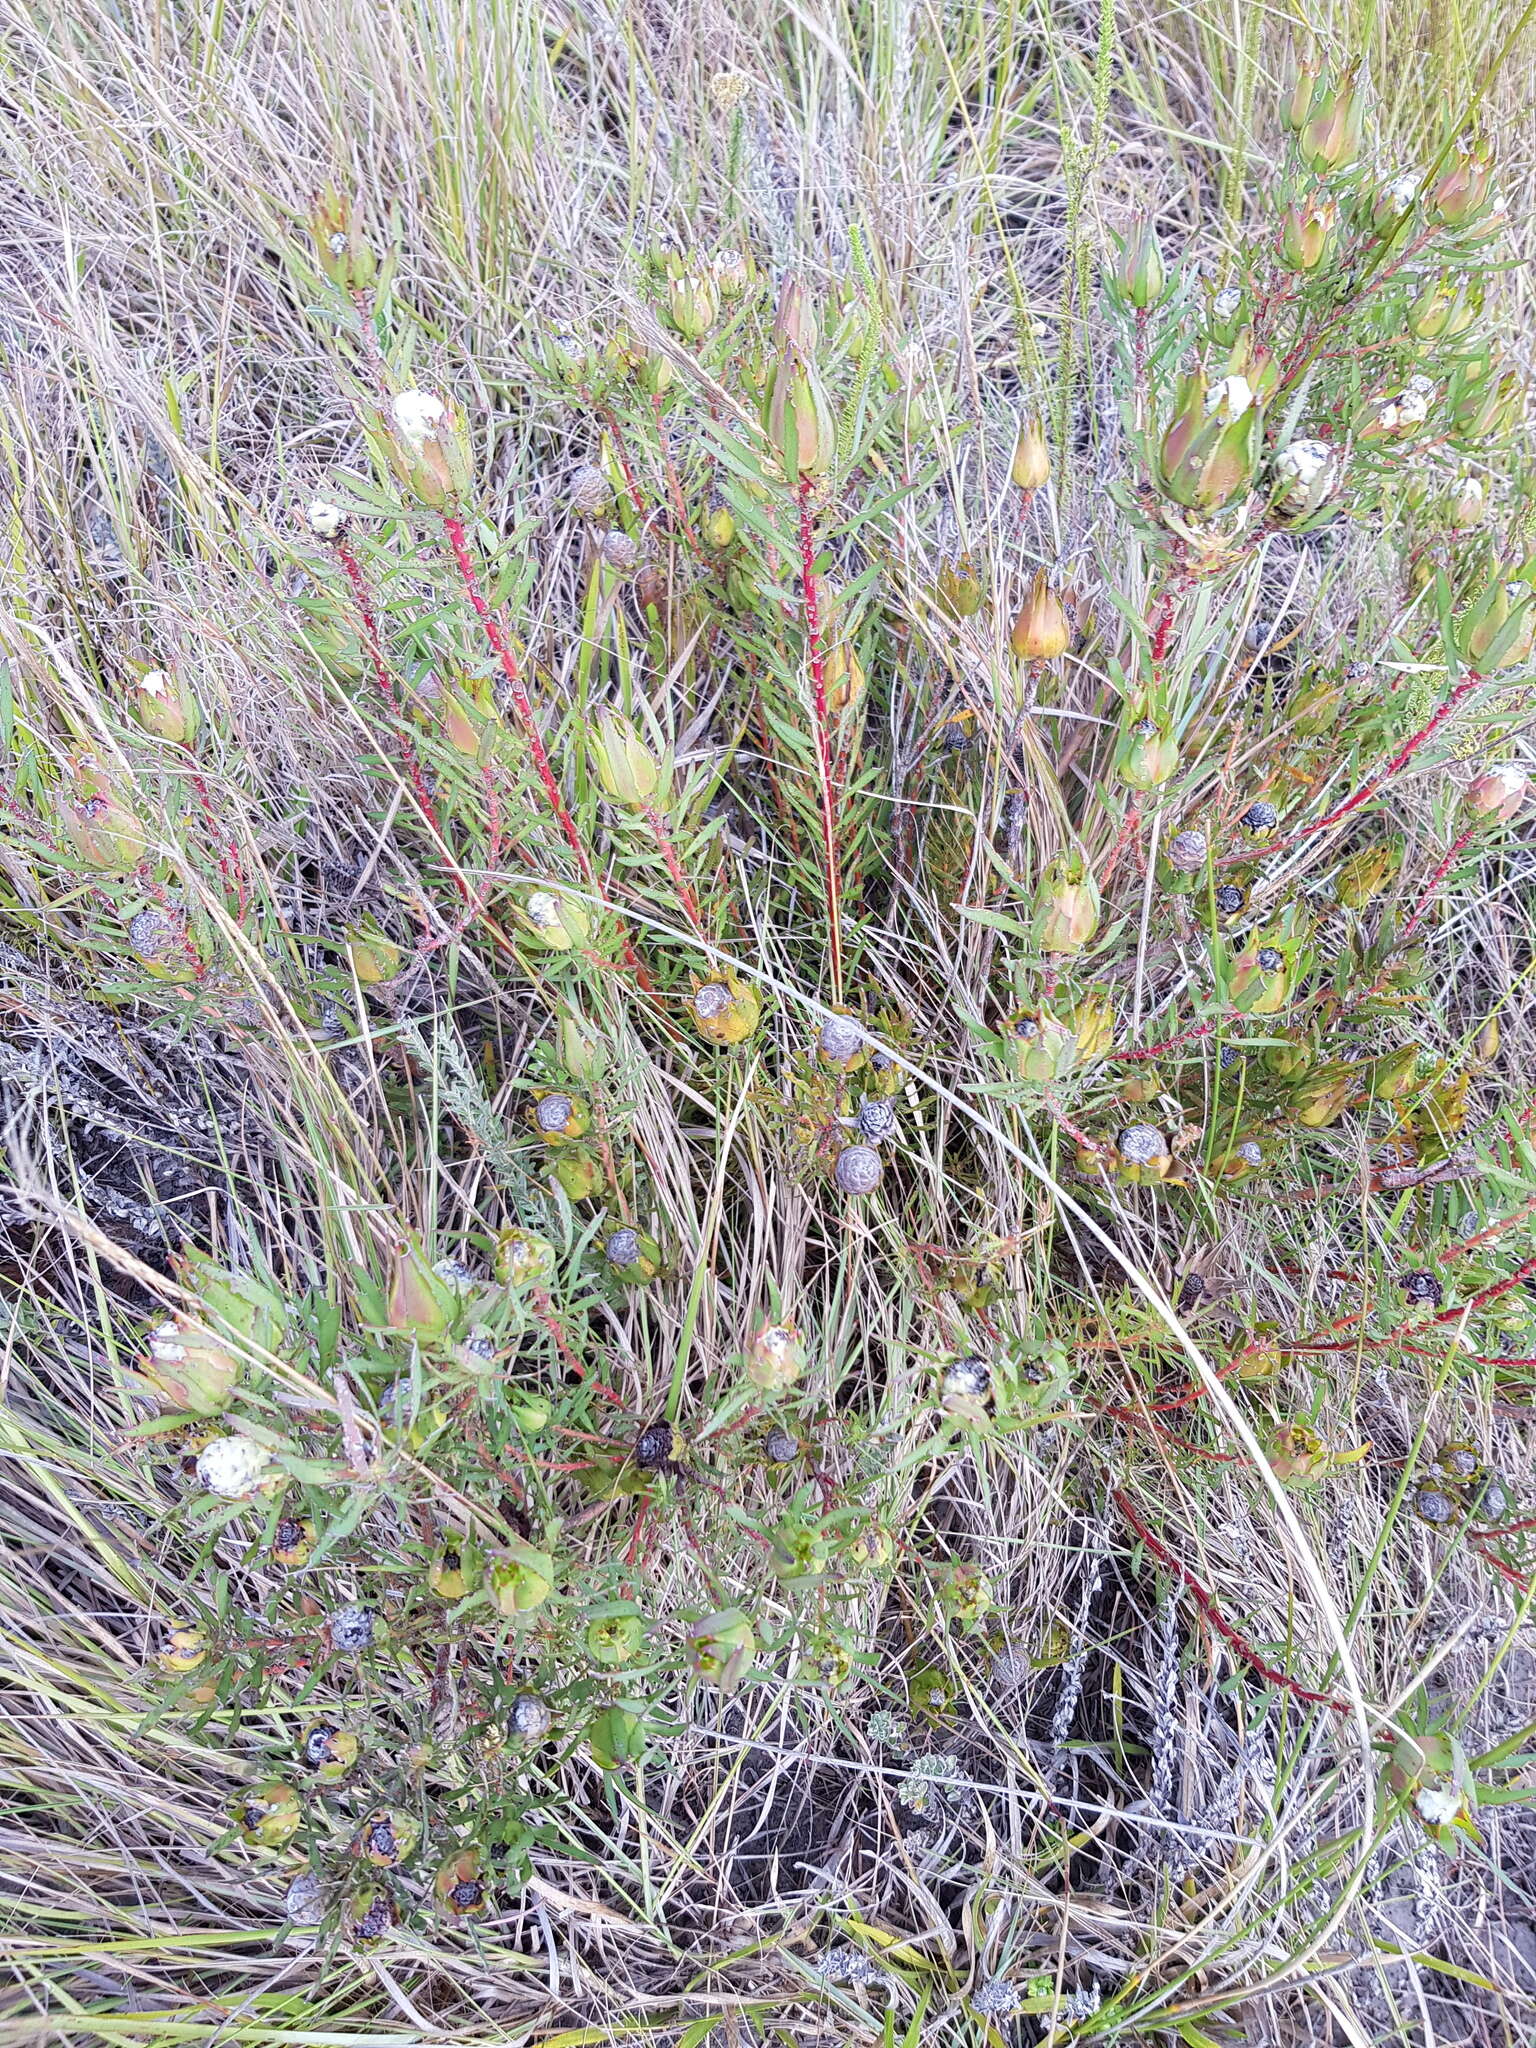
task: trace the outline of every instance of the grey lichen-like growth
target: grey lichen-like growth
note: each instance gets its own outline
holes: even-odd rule
[[[984,1981],[972,1995],[971,2003],[975,2011],[990,2019],[1001,2020],[1013,2017],[1018,2011],[1023,1999],[1023,1994],[1018,1985],[1008,1978],[994,1977]]]

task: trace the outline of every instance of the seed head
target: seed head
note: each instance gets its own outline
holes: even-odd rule
[[[1235,915],[1243,910],[1246,900],[1246,893],[1243,888],[1235,884],[1222,884],[1215,892],[1215,902],[1217,910],[1224,915]]]
[[[323,1879],[315,1871],[305,1870],[293,1878],[285,1893],[284,1908],[287,1919],[296,1926],[316,1926],[323,1920],[326,1908],[326,1891]]]
[[[878,1154],[870,1145],[860,1144],[847,1147],[839,1153],[834,1169],[834,1178],[837,1186],[845,1193],[861,1197],[872,1193],[880,1181],[883,1168]]]
[[[897,1114],[893,1105],[881,1098],[862,1101],[853,1121],[859,1135],[870,1144],[878,1144],[895,1136],[898,1124]]]
[[[622,1268],[633,1264],[640,1255],[640,1236],[637,1230],[626,1226],[612,1233],[606,1241],[604,1248],[605,1257],[611,1265]]]
[[[251,1496],[267,1469],[269,1460],[266,1449],[248,1437],[233,1435],[215,1439],[203,1448],[196,1461],[197,1478],[207,1491],[221,1498],[235,1500]]]
[[[567,503],[570,510],[579,516],[594,518],[603,516],[611,507],[613,494],[607,476],[597,464],[587,463],[579,466],[572,474],[567,492]]]
[[[1206,832],[1197,828],[1188,828],[1177,833],[1169,844],[1167,855],[1169,865],[1177,872],[1186,874],[1195,873],[1205,862],[1209,844]]]
[[[864,1037],[862,1029],[853,1018],[832,1014],[824,1019],[818,1035],[818,1047],[824,1057],[841,1065],[850,1061],[863,1049]]]
[[[1432,1526],[1442,1527],[1454,1520],[1457,1510],[1457,1504],[1451,1495],[1437,1487],[1424,1487],[1417,1490],[1413,1496],[1412,1509],[1417,1518]]]
[[[1122,1130],[1117,1141],[1117,1148],[1122,1158],[1134,1164],[1146,1164],[1165,1156],[1167,1149],[1166,1141],[1161,1131],[1152,1126],[1134,1125]]]
[[[781,1425],[774,1425],[769,1431],[764,1441],[764,1453],[768,1460],[775,1463],[789,1463],[799,1455],[799,1446],[793,1435]]]
[[[522,1741],[537,1741],[547,1734],[552,1724],[552,1713],[546,1701],[538,1695],[531,1693],[519,1693],[513,1701],[509,1713],[511,1731]]]
[[[692,999],[692,1005],[697,1016],[706,1020],[717,1018],[730,1008],[732,1000],[730,988],[721,983],[706,983],[697,990]]]
[[[345,1653],[357,1653],[371,1646],[375,1636],[377,1618],[373,1610],[362,1603],[348,1605],[335,1611],[330,1618],[329,1633],[333,1649]]]
[[[1279,811],[1273,804],[1260,799],[1248,807],[1238,821],[1248,833],[1256,834],[1273,830],[1279,822]]]
[[[315,536],[324,540],[335,540],[344,533],[349,522],[349,516],[343,509],[328,501],[317,499],[308,506],[305,516],[308,527]]]
[[[979,1355],[968,1355],[958,1359],[948,1366],[943,1376],[943,1391],[946,1396],[973,1400],[986,1396],[991,1384],[991,1371],[987,1360]]]
[[[671,1458],[674,1446],[674,1434],[670,1423],[663,1419],[651,1424],[641,1431],[635,1442],[634,1461],[643,1470],[656,1471]]]
[[[538,1128],[545,1132],[559,1132],[565,1129],[571,1118],[573,1107],[572,1098],[568,1095],[556,1092],[545,1096],[538,1102],[535,1113]]]
[[[1272,946],[1265,946],[1258,949],[1256,956],[1257,966],[1268,972],[1278,971],[1284,965],[1284,956],[1280,950]]]
[[[1400,1279],[1400,1284],[1409,1302],[1418,1305],[1440,1306],[1443,1300],[1443,1284],[1433,1272],[1421,1269],[1404,1272]]]

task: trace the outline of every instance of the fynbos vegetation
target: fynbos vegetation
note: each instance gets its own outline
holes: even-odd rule
[[[1515,180],[1528,169],[1496,113],[1530,68],[1522,27],[1463,63],[1436,28],[1410,102],[1378,47],[1272,45],[1260,20],[1171,22],[918,15],[891,4],[730,28],[520,8],[436,19],[87,17],[20,24],[7,57],[28,294],[5,341],[4,920],[8,1344],[7,1771],[27,1859],[6,2040],[170,2041],[1175,2042],[1530,2038],[1535,1511],[1528,1430],[1536,1334],[1528,786],[1536,582]]]

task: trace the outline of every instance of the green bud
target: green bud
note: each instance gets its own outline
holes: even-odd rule
[[[1111,290],[1125,305],[1143,312],[1155,305],[1163,296],[1166,284],[1166,274],[1155,230],[1150,218],[1143,218],[1122,241],[1117,236],[1118,260],[1110,276]]]
[[[590,760],[604,790],[613,801],[632,809],[643,810],[654,804],[661,781],[660,764],[629,719],[610,707],[600,709],[587,734]]]
[[[750,1621],[741,1608],[729,1608],[704,1616],[689,1632],[689,1654],[693,1669],[702,1680],[724,1692],[733,1691],[755,1656],[756,1641]]]
[[[609,1669],[627,1668],[640,1656],[645,1643],[646,1625],[640,1609],[631,1602],[613,1602],[594,1608],[586,1626],[584,1639],[588,1655],[597,1663]]]
[[[1086,947],[1097,929],[1100,912],[1100,891],[1078,854],[1060,854],[1049,863],[1037,887],[1032,928],[1035,943],[1046,953],[1074,954]]]

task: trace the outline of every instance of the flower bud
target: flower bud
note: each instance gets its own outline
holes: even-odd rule
[[[322,270],[330,282],[349,293],[367,290],[375,280],[378,262],[364,231],[361,214],[349,197],[330,187],[316,198],[310,224]]]
[[[514,1537],[508,1541],[501,1554],[490,1564],[487,1577],[493,1603],[503,1617],[511,1618],[533,1611],[543,1604],[553,1589],[556,1568],[552,1557],[535,1549],[525,1541]]]
[[[1447,278],[1426,283],[1410,308],[1407,317],[1408,330],[1418,339],[1429,341],[1452,338],[1464,331],[1476,315],[1463,287],[1458,287]]]
[[[1076,1051],[1079,1059],[1090,1060],[1102,1057],[1109,1049],[1114,1038],[1115,1012],[1109,996],[1102,992],[1090,992],[1077,1000],[1067,1013],[1066,1021],[1074,1031]]]
[[[1291,521],[1310,518],[1337,490],[1340,473],[1339,455],[1330,444],[1317,439],[1298,439],[1279,452],[1275,460],[1275,473],[1277,484],[1277,509]]]
[[[1298,134],[1311,116],[1321,85],[1321,72],[1310,64],[1299,67],[1289,95],[1280,110],[1282,122],[1287,132],[1293,135]]]
[[[800,1378],[806,1366],[807,1356],[804,1338],[793,1325],[764,1325],[753,1336],[747,1352],[746,1375],[750,1384],[761,1394],[772,1396],[782,1393]]]
[[[1045,569],[1036,570],[1029,594],[1013,623],[1010,639],[1014,654],[1024,661],[1052,661],[1064,654],[1071,645],[1071,632],[1060,597],[1048,582]]]
[[[393,980],[401,971],[404,960],[400,950],[371,920],[346,939],[346,951],[348,962],[358,981],[365,986],[376,985]]]
[[[718,552],[728,548],[735,539],[737,530],[735,518],[729,506],[722,503],[711,507],[703,521],[703,535],[707,546]]]
[[[756,1654],[756,1639],[748,1617],[741,1608],[729,1608],[705,1616],[689,1630],[688,1647],[692,1668],[700,1679],[724,1692],[732,1692]]]
[[[226,1407],[242,1372],[241,1361],[219,1338],[198,1330],[189,1317],[179,1315],[155,1328],[138,1368],[168,1409],[202,1415],[213,1415]]]
[[[1137,223],[1124,240],[1116,238],[1119,256],[1110,277],[1111,290],[1128,306],[1138,311],[1148,310],[1162,298],[1165,289],[1166,274],[1155,229],[1149,217]]]
[[[471,476],[468,444],[456,413],[441,397],[425,391],[411,389],[397,393],[391,401],[386,426],[386,454],[397,476],[425,507],[439,511],[448,510],[468,492]]]
[[[1147,718],[1141,717],[1122,730],[1117,746],[1114,766],[1120,780],[1139,792],[1147,792],[1162,785],[1178,770],[1180,757],[1178,745],[1170,733]]]
[[[643,1755],[649,1737],[642,1714],[631,1707],[615,1704],[600,1710],[586,1726],[586,1740],[593,1763],[602,1770],[615,1770],[635,1761]]]
[[[147,851],[144,829],[135,812],[118,796],[105,772],[93,756],[81,756],[70,763],[71,785],[59,815],[64,831],[81,863],[104,873],[123,873],[134,867]]]
[[[1049,453],[1041,425],[1037,417],[1030,415],[1020,427],[1010,469],[1010,481],[1022,491],[1032,492],[1041,488],[1048,482],[1051,475]]]
[[[769,377],[761,420],[776,456],[782,461],[786,475],[793,481],[824,474],[831,465],[836,451],[836,425],[824,387],[813,367],[793,344],[785,343]]]
[[[685,272],[669,280],[667,295],[667,312],[672,325],[685,339],[696,342],[714,325],[718,311],[717,286],[708,274],[701,272]]]
[[[579,900],[555,888],[539,886],[511,907],[518,926],[544,947],[559,952],[566,952],[585,944],[590,932],[590,919],[585,907]]]
[[[1042,951],[1051,954],[1074,954],[1082,950],[1093,937],[1100,917],[1100,894],[1097,884],[1077,854],[1060,854],[1048,864],[1037,887],[1031,935]]]
[[[1351,73],[1335,89],[1324,85],[1315,95],[1310,113],[1297,132],[1297,146],[1303,161],[1314,174],[1322,176],[1349,168],[1359,157],[1363,133],[1364,105]]]
[[[1453,484],[1445,499],[1445,516],[1448,526],[1454,531],[1466,531],[1482,523],[1487,509],[1486,486],[1480,478],[1463,473]]]
[[[786,276],[782,284],[772,327],[773,341],[780,347],[787,345],[809,354],[814,353],[818,342],[818,328],[814,310],[801,281],[793,276]]]
[[[437,1336],[447,1329],[457,1305],[456,1290],[433,1270],[418,1247],[409,1241],[400,1242],[393,1253],[384,1322],[388,1329],[425,1338]]]
[[[941,605],[958,619],[976,616],[983,601],[983,589],[971,557],[965,554],[956,563],[947,561],[941,564],[936,581],[936,594]]]
[[[130,705],[137,722],[150,734],[172,744],[187,745],[195,738],[200,724],[200,711],[196,700],[187,686],[179,677],[163,669],[150,669],[139,675],[131,690]]]
[[[605,1169],[598,1155],[584,1144],[560,1148],[555,1157],[553,1168],[554,1178],[568,1198],[573,1202],[592,1198],[605,1184]]]
[[[1274,1015],[1285,1007],[1290,997],[1291,969],[1286,952],[1277,946],[1255,939],[1237,959],[1230,983],[1230,993],[1234,1006],[1241,1014],[1253,1016]]]
[[[1443,225],[1459,229],[1477,223],[1489,211],[1495,196],[1494,178],[1490,155],[1485,147],[1463,144],[1458,146],[1453,160],[1431,189],[1429,200],[1431,217]]]
[[[1045,1009],[1015,1015],[1004,1027],[1004,1044],[1009,1062],[1020,1079],[1039,1084],[1064,1079],[1074,1068],[1077,1051],[1076,1037],[1072,1028]]]
[[[1348,909],[1363,910],[1387,887],[1396,874],[1401,863],[1402,849],[1383,841],[1374,846],[1361,849],[1342,864],[1335,879],[1335,891],[1338,901]]]
[[[643,811],[653,804],[662,780],[659,762],[629,719],[610,707],[602,707],[587,732],[589,754],[600,783],[610,799],[629,808]]]
[[[1470,663],[1486,670],[1499,670],[1526,661],[1536,641],[1536,602],[1528,585],[1518,582],[1505,583],[1498,575],[1456,621],[1455,639],[1458,652]]]
[[[561,1014],[557,1028],[557,1037],[560,1059],[567,1074],[577,1081],[590,1083],[601,1078],[608,1066],[606,1041],[599,1032],[575,1012],[567,1010]]]
[[[1359,1086],[1355,1067],[1344,1063],[1329,1063],[1306,1074],[1294,1089],[1291,1099],[1291,1107],[1297,1121],[1307,1128],[1323,1128],[1338,1121]]]
[[[1311,197],[1288,207],[1282,217],[1280,244],[1281,259],[1289,269],[1304,273],[1317,269],[1329,255],[1335,242],[1338,223],[1338,207],[1331,199]]]
[[[1465,805],[1473,814],[1497,823],[1507,823],[1518,813],[1526,801],[1531,786],[1524,772],[1512,764],[1504,763],[1483,771],[1469,787],[1464,798]]]
[[[597,1663],[608,1669],[621,1669],[635,1663],[644,1648],[646,1631],[644,1616],[633,1602],[617,1601],[600,1605],[591,1611],[584,1633],[586,1653]]]
[[[249,1844],[274,1849],[283,1849],[298,1831],[303,1819],[303,1809],[299,1794],[292,1786],[277,1780],[270,1780],[241,1795],[235,1804],[234,1819],[244,1840]]]
[[[691,1018],[701,1035],[711,1043],[724,1046],[739,1045],[755,1031],[760,1020],[761,1006],[756,990],[727,971],[719,978],[700,984],[697,979],[687,1003]]]

